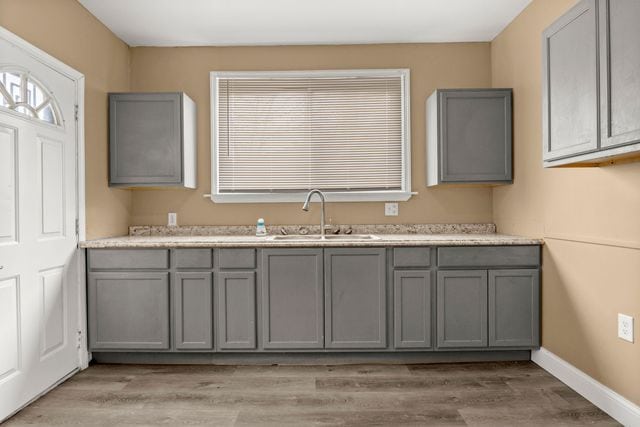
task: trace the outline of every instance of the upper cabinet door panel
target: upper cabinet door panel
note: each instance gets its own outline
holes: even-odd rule
[[[586,0],[581,2],[547,29],[543,34],[543,76],[542,80],[543,92],[543,152],[544,160],[552,160],[597,150],[598,146],[598,91],[597,7],[596,0]]]
[[[462,91],[443,91],[440,98],[440,127],[442,132],[441,148],[442,152],[440,177],[442,182],[486,182],[511,180],[511,148],[512,142],[511,119],[511,90],[476,91],[472,90]]]
[[[601,62],[600,72],[601,108],[601,146],[606,147],[616,146],[640,142],[640,50],[639,46],[640,36],[640,0],[600,0],[600,40]]]
[[[111,182],[115,184],[158,183],[162,182],[176,184],[181,182],[181,110],[180,95],[176,93],[169,94],[111,94],[110,103]]]
[[[114,186],[134,187],[153,186],[183,186],[189,188],[196,188],[196,163],[195,104],[185,93],[110,93],[109,98],[109,123],[110,169],[109,185]]]
[[[512,182],[512,89],[438,89],[427,99],[427,186],[450,183],[508,184]]]

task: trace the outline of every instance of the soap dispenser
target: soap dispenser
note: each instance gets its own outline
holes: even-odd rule
[[[257,221],[256,232],[256,236],[259,237],[263,237],[267,235],[267,231],[265,226],[265,222],[263,218],[259,218]]]

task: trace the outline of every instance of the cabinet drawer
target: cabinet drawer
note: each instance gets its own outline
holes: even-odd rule
[[[136,270],[165,269],[169,269],[169,253],[167,249],[94,249],[89,251],[89,268],[92,270]]]
[[[540,263],[540,250],[539,246],[485,246],[483,247],[446,247],[438,249],[438,266],[443,267],[505,267],[528,266],[538,266]]]
[[[176,249],[174,252],[174,266],[179,269],[198,268],[213,268],[212,249]]]
[[[427,247],[411,247],[407,248],[393,248],[393,263],[394,267],[429,267],[431,264],[430,259],[431,253],[431,249]]]
[[[252,269],[256,267],[256,249],[220,249],[219,254],[219,267],[225,269]]]

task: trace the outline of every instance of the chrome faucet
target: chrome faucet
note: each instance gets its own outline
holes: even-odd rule
[[[320,234],[323,238],[325,235],[325,197],[323,192],[317,189],[312,189],[307,195],[304,204],[302,208],[305,211],[309,211],[309,205],[311,198],[314,194],[318,195],[320,199],[322,212],[321,210]]]

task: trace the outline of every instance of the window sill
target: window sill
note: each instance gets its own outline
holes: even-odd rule
[[[308,192],[300,192],[298,193],[221,193],[209,195],[214,203],[303,203]],[[370,192],[323,192],[327,202],[383,202],[406,201],[410,199],[416,193],[403,191],[374,191]]]

